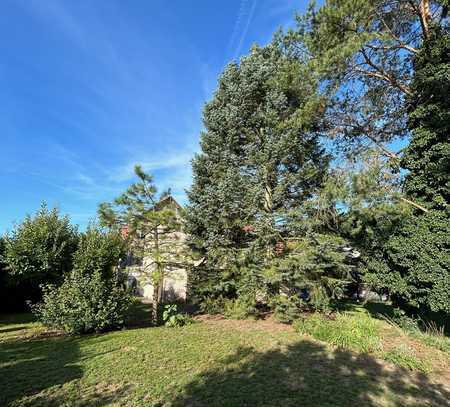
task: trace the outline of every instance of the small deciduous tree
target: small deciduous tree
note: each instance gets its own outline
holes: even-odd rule
[[[28,215],[22,223],[15,226],[12,232],[5,237],[5,247],[3,259],[5,269],[14,284],[21,286],[19,291],[25,300],[37,301],[40,297],[40,284],[60,282],[64,274],[72,268],[72,257],[77,247],[78,235],[76,228],[70,224],[69,217],[61,216],[57,208],[50,210],[43,204],[34,217]]]

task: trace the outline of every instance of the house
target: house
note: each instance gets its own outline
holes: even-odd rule
[[[162,291],[163,301],[185,301],[187,296],[187,281],[188,277],[187,268],[187,261],[185,256],[187,235],[182,230],[168,233],[162,227],[158,229],[159,245],[163,247],[168,256],[166,270],[165,274],[162,280]],[[147,247],[153,244],[153,238],[151,234],[138,236],[129,253],[124,265],[128,280],[128,284],[133,290],[136,296],[140,297],[143,301],[152,302],[154,294],[154,286],[151,280],[151,274],[156,268],[154,260],[151,256],[139,255],[139,251],[146,252],[138,248]],[[173,210],[182,225],[182,217],[181,219],[182,208],[172,196],[168,195],[160,200],[156,206],[158,210],[169,208]],[[128,226],[124,226],[121,231],[123,236],[128,236]]]

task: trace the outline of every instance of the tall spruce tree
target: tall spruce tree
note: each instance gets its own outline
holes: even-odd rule
[[[316,93],[317,83],[306,67],[296,59],[286,57],[277,45],[272,44],[262,48],[254,47],[248,56],[242,58],[239,64],[233,63],[229,64],[220,78],[217,91],[204,110],[204,122],[205,130],[201,136],[201,152],[193,160],[194,183],[189,193],[190,204],[187,211],[188,231],[193,237],[192,242],[205,256],[207,264],[203,281],[197,276],[192,277],[199,285],[229,295],[239,290],[251,281],[255,284],[257,267],[249,266],[248,258],[242,259],[242,249],[248,249],[246,253],[264,262],[271,258],[286,226],[286,216],[289,211],[311,196],[320,184],[328,165],[328,157],[319,143],[318,124],[323,108],[323,101]],[[236,279],[242,276],[244,268],[247,280],[236,285]]]

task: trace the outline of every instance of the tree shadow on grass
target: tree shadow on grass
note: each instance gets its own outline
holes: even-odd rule
[[[152,326],[152,304],[150,303],[140,301],[136,299],[126,314],[125,323],[126,328],[144,328]]]
[[[220,368],[206,372],[194,380],[185,387],[181,396],[175,399],[170,405],[180,406],[316,406],[392,406],[447,406],[450,399],[450,392],[441,385],[433,383],[423,374],[417,374],[385,364],[365,354],[355,354],[342,350],[330,351],[320,344],[304,340],[284,349],[273,350],[256,354],[252,348],[241,348],[231,357],[225,360]]]
[[[17,327],[5,328],[0,328],[0,334],[9,333],[13,332],[26,330],[29,327],[25,326],[15,326]]]
[[[76,388],[71,391],[67,390],[57,391],[53,389],[25,399],[20,402],[20,407],[59,407],[63,406],[68,407],[97,407],[115,405],[122,405],[121,401],[128,394],[130,385],[97,385],[96,386],[85,388]]]
[[[62,337],[52,338],[17,341],[8,341],[0,343],[0,406],[12,405],[17,406],[105,406],[117,401],[128,392],[128,387],[98,383],[92,387],[79,385],[78,380],[83,377],[83,370],[79,364],[87,358],[100,356],[104,353],[86,354],[85,350],[81,356],[79,345],[80,338]]]
[[[8,341],[0,344],[0,405],[5,405],[18,399],[25,395],[39,392],[47,388],[57,385],[61,385],[82,376],[82,370],[76,363],[79,353],[77,342],[70,338],[51,338],[44,340],[16,341]]]

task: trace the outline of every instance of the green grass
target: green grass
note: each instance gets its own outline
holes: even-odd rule
[[[441,334],[420,331],[417,329],[413,331],[403,329],[391,319],[386,317],[379,319],[373,317],[370,312],[360,305],[346,304],[340,311],[330,317],[322,314],[308,315],[294,323],[294,328],[297,332],[309,335],[316,339],[326,342],[338,348],[360,352],[367,353],[390,362],[402,368],[425,373],[433,371],[431,359],[437,360],[438,364],[444,365],[450,362],[450,357],[448,345],[450,339]],[[414,339],[427,346],[418,346],[414,343]],[[438,349],[442,352],[437,352],[429,348]]]
[[[418,375],[404,369],[396,368],[365,353],[353,352],[343,348],[334,348],[292,331],[262,328],[258,321],[219,321],[201,322],[180,328],[137,328],[103,334],[80,337],[40,337],[45,329],[23,315],[18,317],[0,317],[0,406],[182,406],[423,406],[445,406],[450,396],[450,392],[426,374]]]
[[[417,339],[426,345],[433,347],[440,350],[444,352],[450,352],[450,338],[447,337],[441,334],[430,332],[415,331],[410,333],[411,336]]]
[[[311,335],[315,338],[329,343],[340,348],[363,352],[375,352],[381,350],[381,339],[379,333],[379,322],[365,313],[356,313],[352,314],[346,313],[337,313],[332,319],[321,314],[316,314],[300,320],[294,323],[294,327],[298,332]]]
[[[437,322],[427,319],[419,319],[418,323],[403,324],[395,321],[393,306],[387,303],[370,302],[365,305],[365,309],[374,317],[382,320],[393,326],[393,327],[426,345],[444,352],[450,352],[450,338],[446,334],[450,328],[448,325],[450,321],[446,320],[441,315]],[[359,308],[354,304],[349,304],[350,309]]]
[[[383,358],[401,367],[411,370],[416,370],[425,373],[431,372],[431,367],[428,362],[417,357],[414,350],[405,345],[400,345],[383,353]]]

